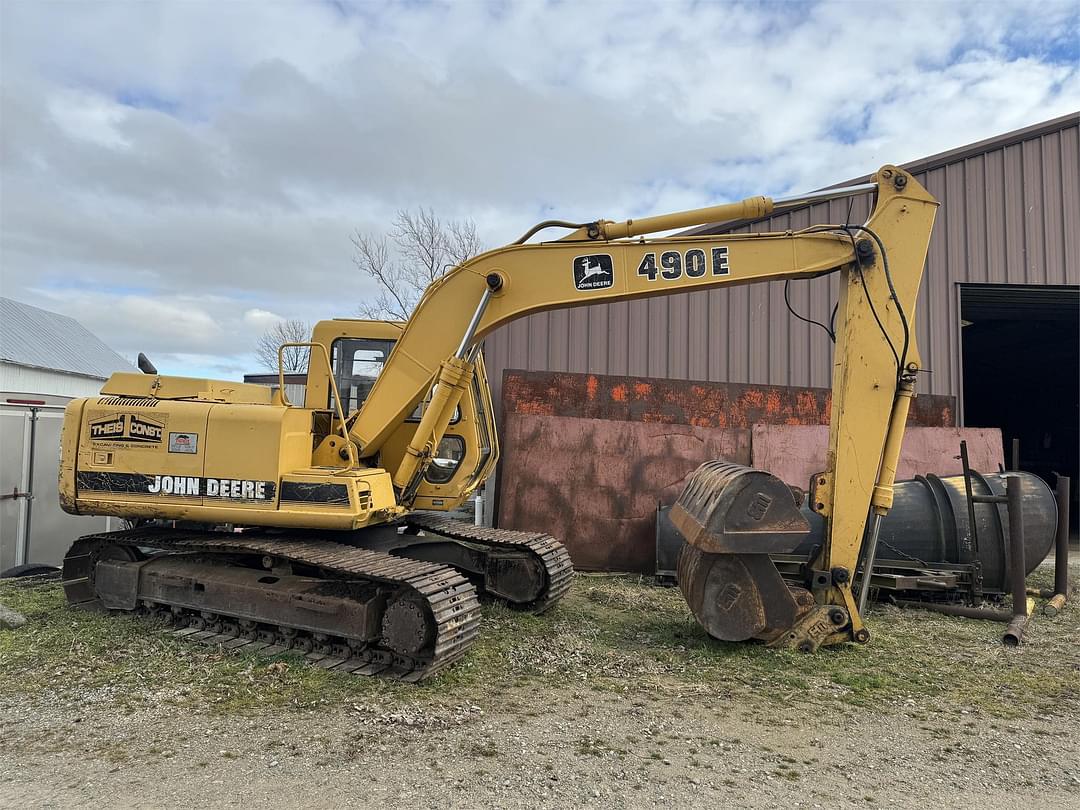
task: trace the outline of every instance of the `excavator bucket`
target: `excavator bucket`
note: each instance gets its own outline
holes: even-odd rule
[[[792,553],[811,530],[790,488],[774,476],[763,471],[716,460],[702,465],[691,477],[669,516],[686,540],[678,561],[678,583],[695,617],[711,636],[726,641],[757,639],[774,646],[793,646],[810,652],[848,620],[846,611],[835,606],[817,610],[811,592],[785,583],[768,554]]]

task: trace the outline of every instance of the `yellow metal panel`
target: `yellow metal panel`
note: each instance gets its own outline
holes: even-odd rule
[[[76,499],[75,479],[82,424],[82,416],[87,399],[75,399],[68,403],[65,408],[61,434],[61,440],[58,485],[60,506],[63,510],[71,514],[80,514]]]
[[[303,409],[237,405],[212,407],[208,420],[204,476],[225,479],[276,480],[280,471],[306,466],[310,463],[310,413]],[[308,437],[303,442],[297,440],[302,436]]]
[[[185,493],[190,479],[202,477],[204,455],[207,445],[206,429],[207,415],[213,405],[195,401],[174,401],[146,399],[153,406],[140,406],[117,403],[113,397],[87,399],[82,413],[79,448],[77,455],[78,472],[93,482],[93,495],[80,491],[80,502],[86,497],[124,503],[134,497],[140,500],[153,500],[154,496],[149,492],[142,496],[132,495],[130,476],[144,476],[154,481],[159,476],[182,477]],[[169,501],[173,504],[199,505],[202,501],[197,484],[188,495],[174,495]]]
[[[101,390],[102,395],[119,395],[139,397],[154,397],[164,399],[196,399],[232,403],[271,404],[271,389],[261,385],[207,379],[154,375],[130,372],[116,372],[106,382]]]
[[[499,273],[504,285],[491,299],[474,338],[478,340],[500,325],[532,312],[616,300],[662,295],[723,285],[747,284],[770,278],[803,278],[834,269],[851,259],[850,241],[834,234],[753,236],[742,234],[722,237],[693,237],[625,242],[553,243],[513,246],[484,254],[454,270],[432,285],[423,297],[352,428],[351,435],[362,447],[362,455],[372,455],[423,397],[443,361],[454,352],[486,288],[487,274]],[[637,271],[646,255],[677,251],[682,261],[688,251],[701,251],[707,260],[703,274],[691,276],[684,272],[669,282],[658,272],[653,280]],[[573,269],[575,260],[592,255],[608,255],[613,266],[613,280],[609,286],[578,290]],[[714,248],[723,259],[714,269]]]

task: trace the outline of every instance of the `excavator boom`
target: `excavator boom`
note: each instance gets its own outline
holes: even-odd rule
[[[768,526],[782,506],[760,491],[754,541],[761,551],[720,543],[727,534],[716,526],[715,505],[727,477],[699,471],[673,513],[673,519],[697,550],[739,558],[725,561],[727,574],[712,578],[730,585],[719,603],[732,602],[732,610],[712,612],[737,617],[746,602],[760,602],[756,623],[732,617],[733,630],[714,618],[715,635],[772,638],[766,607],[779,605],[812,633],[788,632],[786,642],[815,648],[824,641],[869,638],[851,594],[869,515],[873,532],[890,505],[899,450],[920,362],[914,334],[914,310],[937,203],[906,171],[886,165],[872,177],[877,197],[870,218],[862,225],[819,226],[795,232],[647,238],[650,231],[703,224],[717,217],[757,216],[774,210],[774,201],[761,197],[726,206],[621,223],[602,221],[584,225],[557,242],[513,245],[486,253],[448,273],[428,289],[349,431],[362,456],[373,456],[409,410],[434,386],[432,405],[394,471],[394,483],[408,496],[468,383],[470,349],[498,326],[531,313],[550,309],[774,280],[809,278],[835,271],[841,276],[836,317],[832,411],[827,466],[811,483],[812,509],[828,519],[826,542],[812,568],[819,573],[800,611],[764,552],[777,545]]]

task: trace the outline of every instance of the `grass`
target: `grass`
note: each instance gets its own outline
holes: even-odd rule
[[[272,708],[312,711],[343,704],[388,711],[403,707],[448,708],[482,702],[514,703],[516,689],[552,688],[585,705],[584,691],[613,692],[642,703],[695,695],[721,700],[753,714],[781,706],[828,708],[854,705],[919,714],[980,712],[999,717],[1033,713],[1051,715],[1080,711],[1080,605],[1074,603],[1055,620],[1036,615],[1024,645],[1014,650],[1000,646],[1001,625],[879,606],[870,614],[871,644],[830,647],[814,655],[713,641],[692,619],[677,588],[657,588],[642,579],[581,576],[563,603],[544,617],[522,614],[496,606],[485,606],[481,637],[465,659],[430,681],[416,686],[337,674],[306,665],[294,656],[265,657],[232,653],[176,640],[138,619],[67,610],[59,584],[30,587],[0,584],[0,601],[28,617],[28,625],[14,631],[0,630],[0,694],[64,697],[90,694],[131,710],[161,702],[212,713],[237,714]],[[1048,585],[1050,577],[1040,569],[1029,584]],[[583,753],[592,754],[594,746],[582,743]]]

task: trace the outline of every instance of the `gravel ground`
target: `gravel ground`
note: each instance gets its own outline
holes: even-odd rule
[[[693,624],[678,593],[639,581],[579,577],[570,595],[551,614],[534,618],[486,606],[481,639],[462,663],[420,687],[336,675],[292,661],[246,657],[174,641],[140,621],[68,611],[55,584],[25,590],[0,585],[0,597],[29,618],[26,627],[0,631],[0,807],[496,807],[923,807],[927,804],[1080,808],[1080,597],[1055,621],[1038,616],[1024,645],[1014,651],[1000,647],[1000,625],[878,607],[871,616],[873,642],[805,656],[711,641]],[[1051,571],[1042,569],[1032,579],[1045,584]]]
[[[1080,807],[1080,753],[1075,724],[1049,718],[996,722],[958,707],[956,714],[927,716],[920,706],[897,707],[894,713],[867,712],[807,717],[802,711],[778,710],[759,717],[728,701],[700,696],[685,700],[669,694],[632,702],[607,692],[521,691],[502,698],[497,706],[464,705],[438,710],[405,707],[388,713],[365,707],[337,706],[315,713],[274,713],[256,718],[220,718],[181,710],[124,713],[108,708],[109,695],[88,694],[68,702],[0,702],[0,804],[7,807],[365,807],[619,807],[744,805],[754,807],[914,807],[969,804],[988,807]]]

